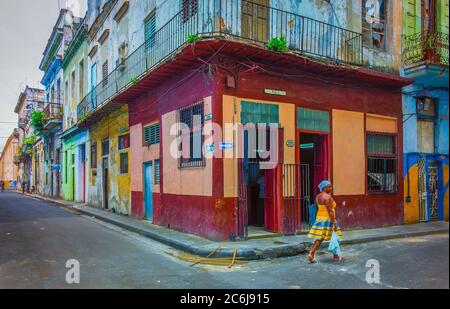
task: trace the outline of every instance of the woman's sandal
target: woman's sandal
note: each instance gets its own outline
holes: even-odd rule
[[[332,257],[332,259],[333,261],[338,262],[345,261],[345,258],[341,256],[337,257],[339,258]]]
[[[314,264],[312,263],[316,263],[318,262],[314,259],[316,258],[314,258],[310,255],[309,254],[307,258],[309,262],[309,263]]]

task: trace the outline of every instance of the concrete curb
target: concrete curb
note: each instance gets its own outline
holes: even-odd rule
[[[115,220],[106,216],[100,216],[84,210],[74,205],[64,202],[34,195],[26,194],[28,196],[73,210],[81,214],[106,222],[169,246],[181,251],[202,257],[221,258],[232,258],[234,254],[234,248],[219,248],[212,256],[211,254],[219,245],[196,246],[188,243],[159,234],[157,231],[151,231]],[[241,260],[259,260],[300,255],[306,253],[311,245],[311,241],[294,244],[289,244],[265,249],[251,248],[243,243],[236,242],[237,253],[236,257]],[[385,235],[361,237],[342,241],[341,245],[349,245],[373,242],[387,240],[404,238],[449,233],[448,228],[443,228],[430,231],[408,231],[400,233]]]

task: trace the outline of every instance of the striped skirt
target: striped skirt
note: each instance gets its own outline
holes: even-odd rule
[[[330,219],[329,217],[317,216],[316,220],[310,231],[308,235],[308,237],[313,239],[329,241],[331,239],[333,232],[333,224]],[[343,238],[343,234],[341,229],[340,229],[338,225],[336,231],[338,235],[341,239]]]

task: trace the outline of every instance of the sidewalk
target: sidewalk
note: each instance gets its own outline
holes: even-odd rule
[[[39,196],[26,194],[29,196],[75,210],[80,213],[109,223],[165,244],[182,251],[203,257],[219,258],[232,257],[237,249],[237,258],[247,260],[253,260],[297,255],[306,253],[311,242],[305,235],[276,237],[233,242],[229,241],[221,242],[212,241],[204,238],[154,225],[146,221],[138,220],[99,209],[88,207],[82,204],[75,204],[61,200],[57,200]],[[345,231],[342,244],[346,245],[392,239],[443,233],[449,233],[449,222],[432,222],[364,230]]]

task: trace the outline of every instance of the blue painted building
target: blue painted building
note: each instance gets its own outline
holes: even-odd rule
[[[448,16],[449,12],[448,1],[410,0],[404,2],[404,36],[402,60],[403,64],[402,74],[406,77],[414,79],[414,83],[404,89],[403,107],[404,111],[404,147],[405,201],[405,223],[436,220],[448,220],[448,197],[449,111],[449,91],[448,26]]]

